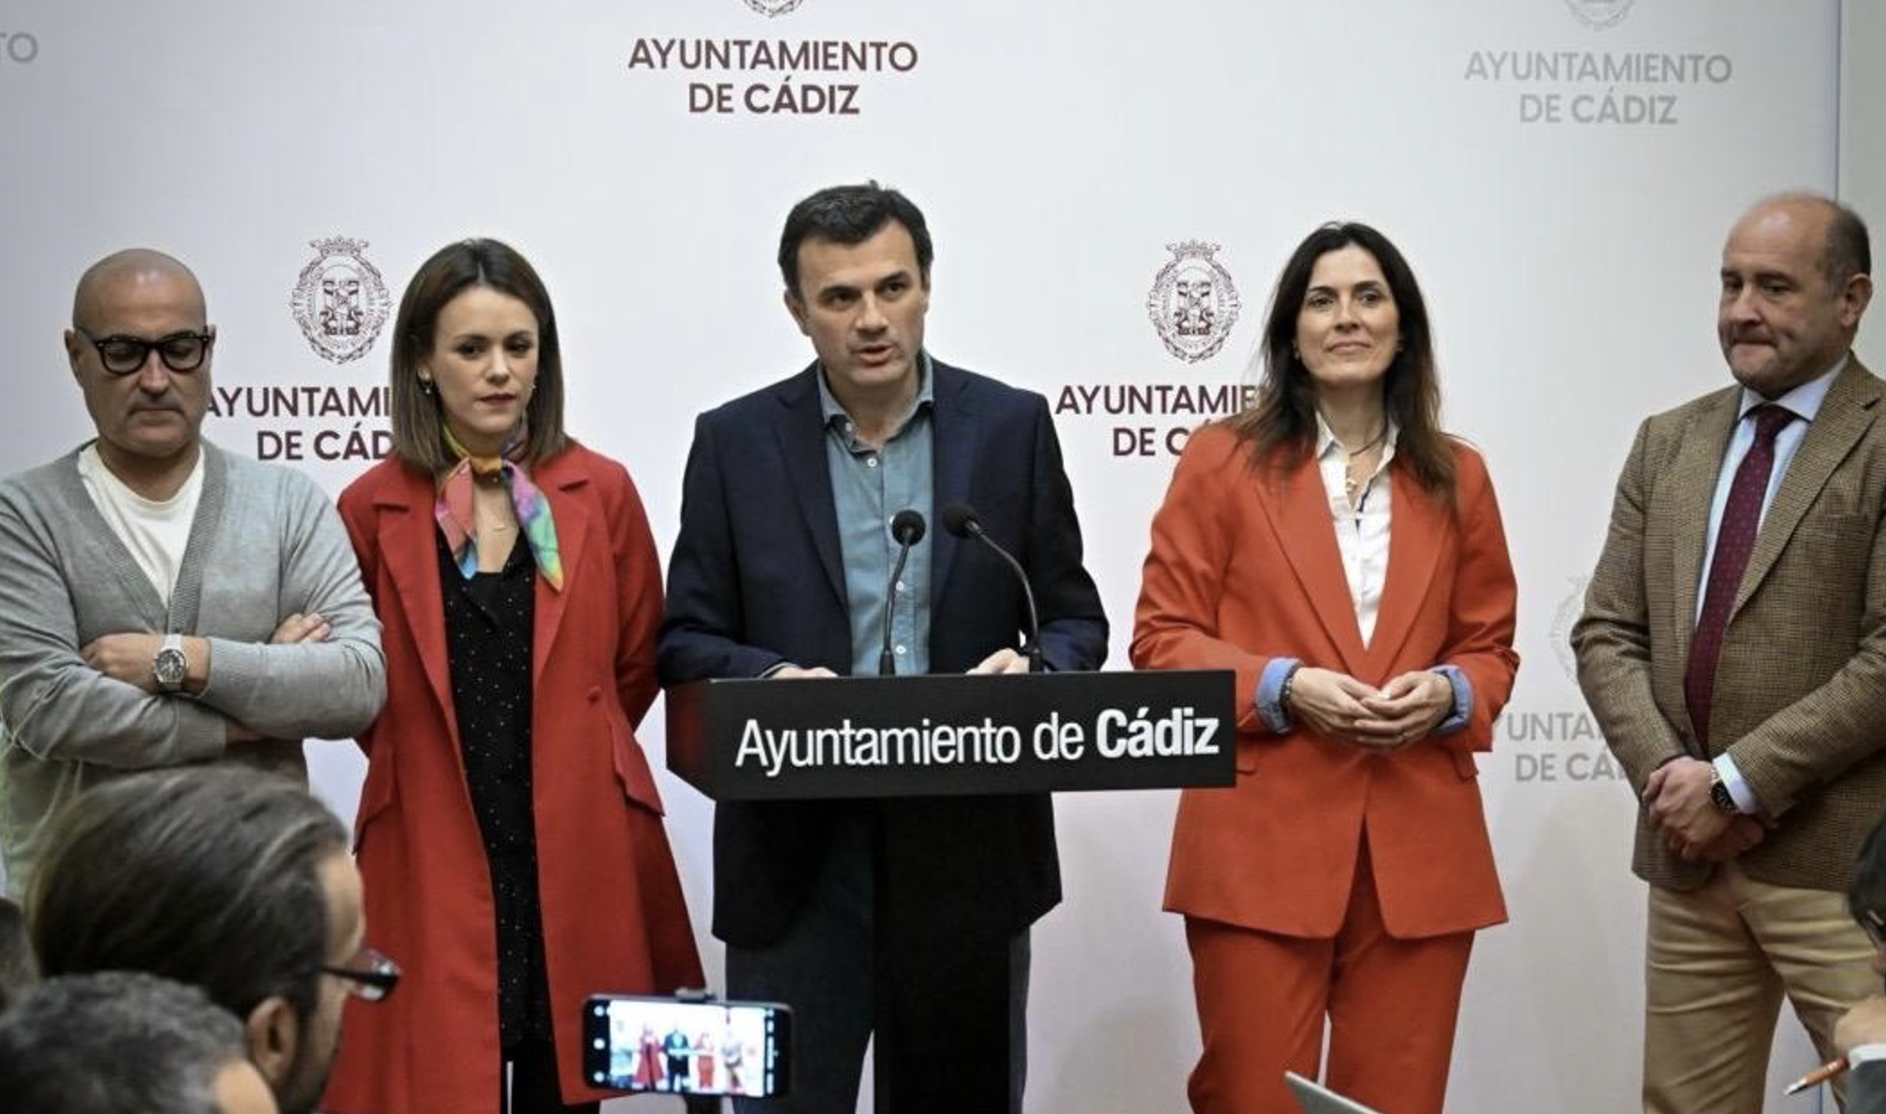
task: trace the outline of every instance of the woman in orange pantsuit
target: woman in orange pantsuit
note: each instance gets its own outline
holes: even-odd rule
[[[1476,780],[1474,752],[1490,748],[1493,722],[1513,684],[1516,591],[1496,500],[1481,456],[1438,429],[1439,400],[1426,310],[1411,268],[1385,236],[1362,224],[1330,224],[1311,233],[1283,268],[1265,327],[1262,382],[1252,409],[1193,434],[1154,522],[1131,650],[1136,668],[1234,669],[1241,703],[1234,788],[1186,790],[1176,822],[1164,907],[1185,915],[1204,1048],[1188,1089],[1199,1114],[1297,1114],[1281,1078],[1286,1069],[1316,1077],[1329,1024],[1325,1080],[1333,1089],[1394,1114],[1438,1114],[1444,1096],[1459,999],[1474,930],[1506,919]]]

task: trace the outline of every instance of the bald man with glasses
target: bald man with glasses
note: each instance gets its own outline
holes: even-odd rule
[[[188,267],[162,252],[133,248],[109,255],[86,270],[78,282],[64,350],[96,435],[51,463],[0,481],[0,674],[0,842],[9,893],[24,894],[48,825],[65,803],[90,784],[138,769],[217,761],[242,762],[305,781],[304,737],[351,738],[373,721],[385,694],[379,630],[343,528],[326,495],[300,473],[225,453],[202,437],[216,337],[201,287]]]

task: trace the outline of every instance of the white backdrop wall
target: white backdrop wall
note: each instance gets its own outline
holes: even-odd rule
[[[1843,0],[1841,20],[1841,83],[1839,113],[1839,195],[1871,219],[1876,227],[1886,222],[1886,166],[1886,68],[1877,63],[1886,49],[1886,6],[1866,0]],[[1858,351],[1873,366],[1886,366],[1886,329],[1876,327],[1859,339]],[[1879,239],[1875,231],[1876,253],[1886,252]]]
[[[1171,471],[1166,436],[1208,416],[1159,404],[1108,413],[1129,387],[1235,385],[1245,379],[1270,282],[1292,245],[1323,219],[1365,218],[1395,237],[1420,272],[1437,323],[1449,426],[1484,446],[1498,483],[1521,584],[1521,678],[1481,779],[1514,921],[1481,936],[1468,982],[1449,1108],[1464,1113],[1630,1110],[1638,1087],[1643,892],[1626,870],[1632,804],[1576,691],[1563,639],[1603,536],[1613,479],[1638,419],[1726,381],[1713,335],[1716,260],[1727,225],[1755,197],[1785,187],[1833,190],[1837,180],[1840,6],[1837,0],[1458,0],[1454,3],[1102,2],[887,4],[861,0],[562,0],[525,7],[480,0],[305,5],[13,1],[0,20],[0,151],[4,151],[0,327],[14,353],[0,418],[0,472],[63,453],[89,431],[58,346],[74,278],[99,254],[134,243],[169,249],[199,270],[220,335],[209,436],[234,450],[293,458],[335,492],[364,466],[348,437],[385,428],[370,391],[385,379],[386,337],[353,362],[334,363],[305,339],[289,302],[317,238],[354,237],[397,301],[407,275],[440,243],[475,233],[513,241],[548,278],[561,319],[575,433],[630,466],[664,548],[671,542],[692,415],[803,365],[810,353],[781,308],[773,254],[786,208],[816,186],[873,176],[907,190],[928,212],[938,248],[929,336],[935,354],[1039,390],[1051,399],[1115,635],[1111,667],[1123,669],[1148,521]],[[1063,796],[1060,824],[1068,901],[1036,928],[1029,1109],[1039,1111],[1178,1111],[1197,1039],[1179,921],[1158,911],[1173,795],[1162,794]],[[1155,278],[1185,240],[1209,241],[1244,303],[1215,357],[1189,363],[1169,353],[1146,313]],[[879,43],[866,69],[683,68],[702,41]],[[671,831],[711,969],[709,803],[664,773]],[[351,816],[363,767],[348,743],[311,744],[318,789]],[[1790,1020],[1773,1071],[1792,1075],[1813,1058]],[[827,100],[852,112],[774,112],[783,85],[799,109]],[[640,735],[660,764],[659,707]]]

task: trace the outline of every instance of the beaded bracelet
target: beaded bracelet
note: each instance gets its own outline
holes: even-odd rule
[[[1302,666],[1298,664],[1291,667],[1281,684],[1277,702],[1280,709],[1288,716],[1291,712],[1291,704],[1294,682]]]

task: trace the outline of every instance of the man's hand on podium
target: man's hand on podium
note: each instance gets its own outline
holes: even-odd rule
[[[994,652],[967,672],[971,674],[1020,673],[1029,673],[1029,660],[1014,649],[1005,648]]]

